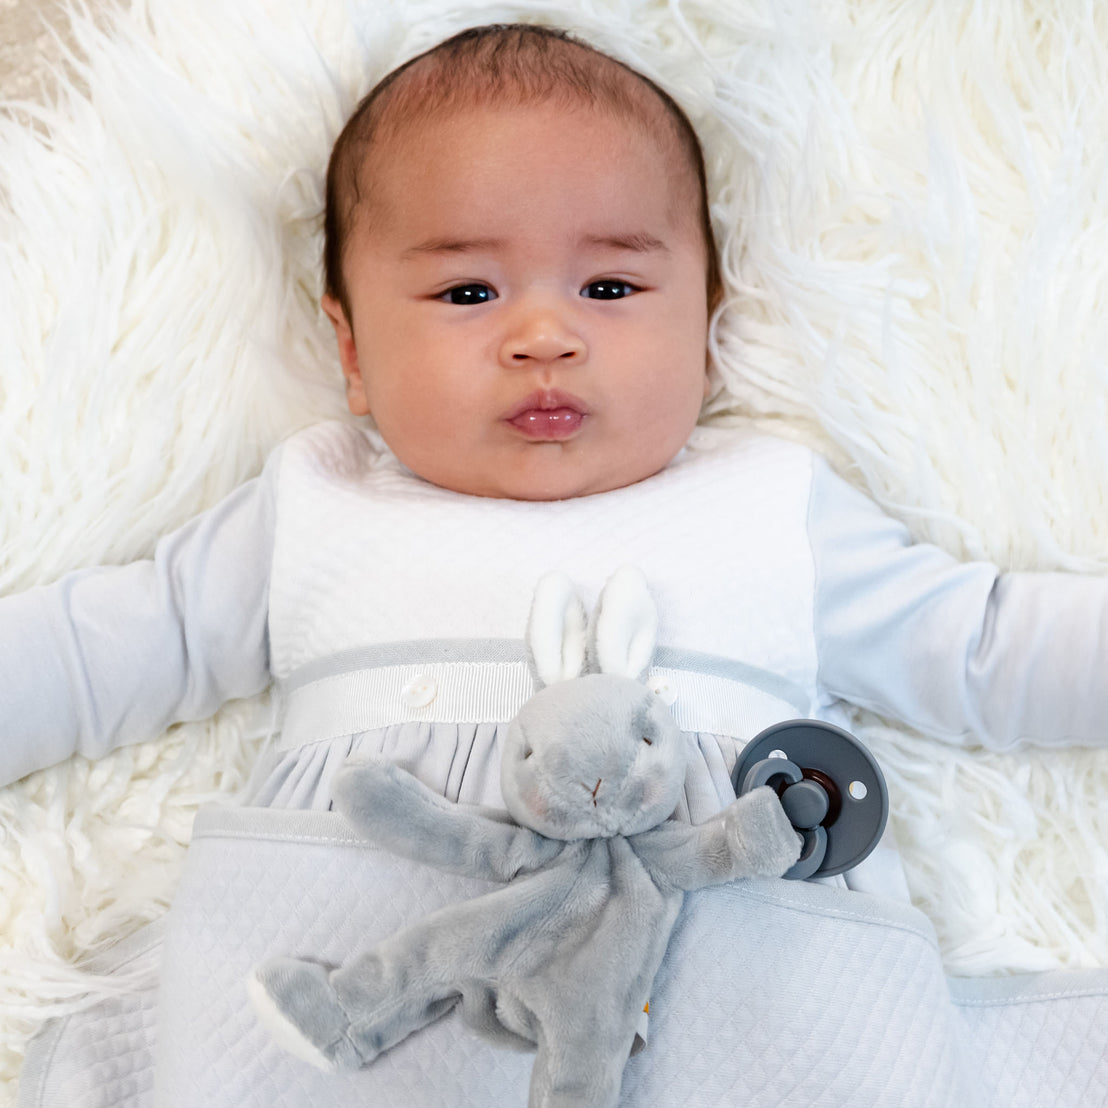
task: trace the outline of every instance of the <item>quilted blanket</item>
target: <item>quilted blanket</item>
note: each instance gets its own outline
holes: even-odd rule
[[[1089,1108],[1108,1096],[1105,1031],[1108,1021],[1108,980],[1096,969],[951,981],[943,975],[932,928],[923,913],[898,901],[812,883],[751,880],[695,893],[686,901],[651,994],[646,1048],[628,1061],[623,1076],[620,1106],[673,1104],[698,1108],[835,1108],[846,1103],[886,1108]],[[132,971],[163,965],[157,984],[52,1023],[33,1043],[22,1077],[20,1108],[349,1108],[353,1105],[522,1105],[527,1103],[532,1055],[484,1042],[453,1010],[381,1055],[371,1066],[353,1073],[326,1074],[288,1055],[270,1039],[247,1002],[242,982],[253,964],[277,950],[339,962],[357,943],[373,943],[430,910],[488,890],[488,883],[444,874],[365,846],[335,813],[207,807],[197,817],[189,858],[171,915],[122,944],[112,959]]]
[[[132,0],[90,11],[80,4],[50,47],[58,62],[40,90],[22,80],[0,114],[0,594],[54,579],[67,569],[144,557],[157,539],[257,471],[272,446],[301,425],[342,414],[341,378],[318,300],[322,169],[332,140],[362,93],[397,62],[469,23],[524,18],[566,25],[658,80],[686,106],[704,140],[728,299],[713,328],[714,420],[747,419],[815,446],[924,540],[1004,566],[1101,573],[1108,569],[1108,173],[1108,8],[1091,2],[836,0],[403,0],[191,0]],[[44,1017],[97,1003],[129,978],[102,974],[104,950],[163,915],[176,887],[198,805],[242,786],[271,721],[264,696],[92,764],[76,759],[0,791],[0,1104],[13,1102],[26,1042]],[[854,726],[882,763],[914,903],[948,975],[1004,979],[1005,973],[1108,966],[1108,754],[1099,749],[1001,754],[949,747],[884,720],[859,715]],[[130,964],[130,983],[148,976],[141,956]]]

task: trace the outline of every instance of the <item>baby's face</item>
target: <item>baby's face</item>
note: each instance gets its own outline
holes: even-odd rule
[[[674,177],[674,157],[638,127],[593,111],[537,105],[502,109],[473,109],[429,122],[383,152],[387,170],[373,177],[373,214],[359,216],[344,258],[351,319],[329,297],[324,305],[335,324],[352,412],[372,415],[385,441],[408,468],[430,482],[467,494],[524,499],[558,499],[605,491],[642,480],[664,467],[682,447],[696,422],[706,389],[706,258],[690,186]]]

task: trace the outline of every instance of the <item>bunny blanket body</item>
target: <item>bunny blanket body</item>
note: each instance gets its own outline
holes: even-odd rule
[[[772,789],[754,790],[699,827],[671,819],[684,783],[686,756],[681,732],[661,698],[640,683],[653,654],[655,617],[642,573],[627,567],[612,577],[601,596],[589,665],[601,669],[585,676],[584,612],[563,575],[546,576],[536,593],[529,643],[542,687],[511,722],[502,761],[502,791],[514,824],[493,813],[449,802],[391,762],[355,762],[342,772],[336,787],[336,805],[366,837],[406,857],[465,875],[510,882],[504,889],[439,910],[332,972],[315,963],[279,957],[258,967],[250,984],[255,1006],[280,1043],[299,1056],[329,1069],[356,1069],[460,1001],[466,1021],[490,1038],[538,1049],[531,1082],[529,1105],[615,1105],[639,1020],[686,892],[740,877],[781,875],[797,858],[800,843]]]

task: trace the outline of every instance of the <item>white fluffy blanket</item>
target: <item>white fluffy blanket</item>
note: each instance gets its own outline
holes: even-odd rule
[[[1108,556],[1108,6],[1087,1],[935,0],[601,0],[493,4],[438,0],[136,0],[104,30],[78,17],[79,52],[50,111],[11,103],[0,123],[0,593],[50,580],[72,567],[144,557],[156,539],[256,471],[270,448],[293,428],[342,413],[338,370],[318,303],[321,175],[332,139],[361,94],[397,61],[468,23],[523,17],[570,25],[664,83],[687,106],[705,138],[730,297],[713,339],[725,408],[818,446],[921,538],[1010,567],[1105,572]],[[241,786],[269,721],[265,701],[231,705],[218,716],[91,765],[77,759],[0,792],[0,1096],[12,1096],[24,1040],[47,1011],[80,1002],[82,960],[166,909],[197,803]],[[935,920],[948,970],[958,975],[1108,963],[1108,753],[1087,750],[1001,755],[955,750],[869,717],[858,726],[885,768],[914,900]]]

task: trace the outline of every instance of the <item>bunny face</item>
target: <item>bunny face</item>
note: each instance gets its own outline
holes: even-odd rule
[[[552,838],[566,840],[636,834],[656,825],[673,814],[683,789],[687,754],[683,736],[665,704],[650,690],[632,678],[608,674],[591,674],[546,686],[527,702],[510,725],[502,757],[501,782],[504,801],[514,820]]]

